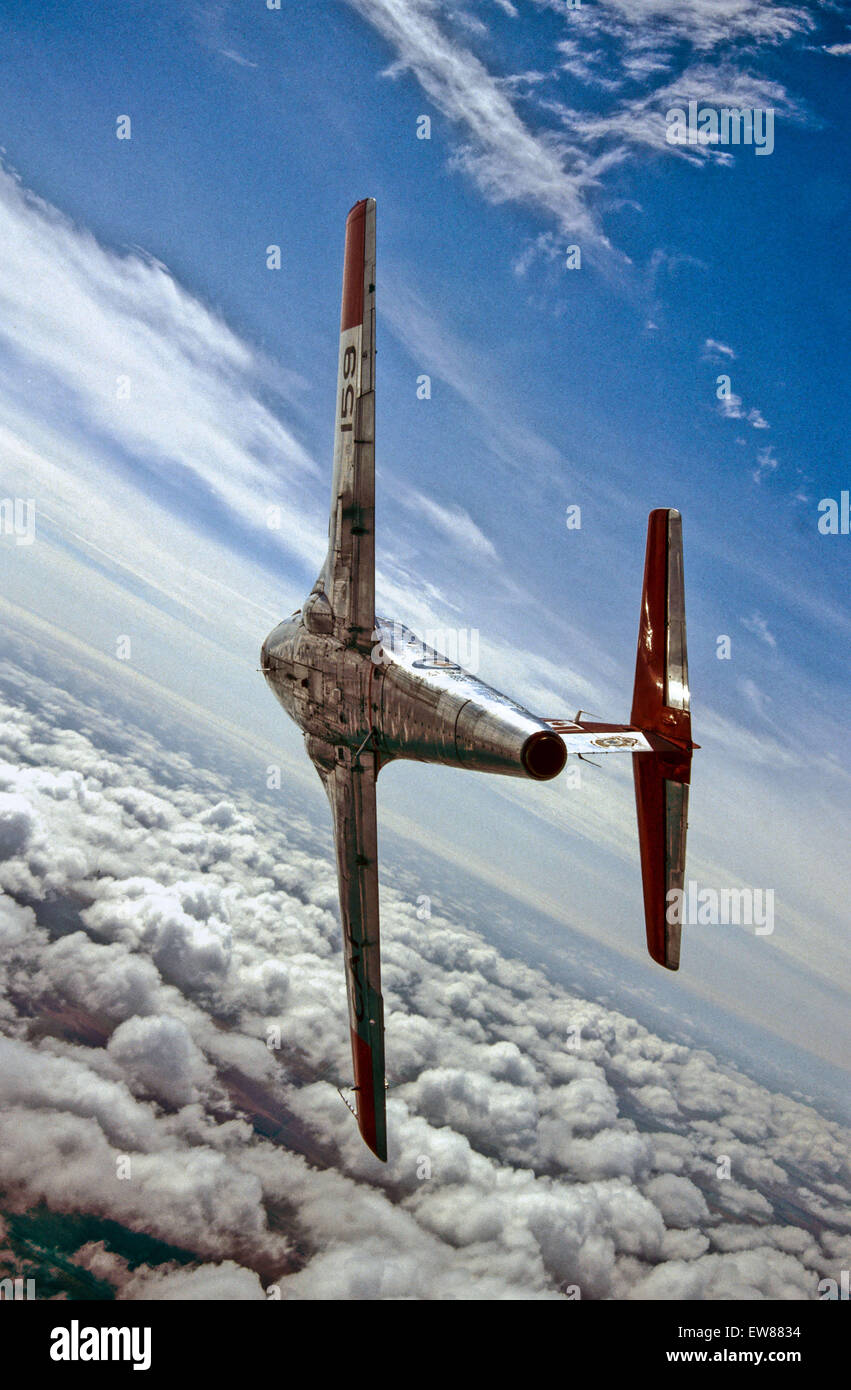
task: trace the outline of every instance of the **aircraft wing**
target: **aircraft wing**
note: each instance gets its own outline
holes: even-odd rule
[[[349,645],[369,650],[375,622],[374,602],[375,299],[376,200],[364,198],[348,214],[346,228],[336,408],[333,479],[330,516],[328,555],[319,581],[332,609],[334,633]]]
[[[377,860],[376,769],[374,753],[364,750],[357,757],[346,747],[343,760],[313,758],[331,803],[334,827],[356,1102],[358,1124],[363,1139],[380,1160],[386,1161],[384,1028],[380,970],[379,899]]]

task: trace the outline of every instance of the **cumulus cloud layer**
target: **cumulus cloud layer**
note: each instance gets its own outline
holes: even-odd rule
[[[421,921],[415,895],[384,886],[383,901],[390,1163],[380,1166],[365,1149],[335,1087],[350,1075],[334,875],[325,835],[286,801],[273,807],[163,746],[150,732],[8,666],[0,718],[0,1099],[6,1119],[0,1144],[0,1181],[6,1211],[23,1212],[42,1200],[59,1212],[89,1212],[188,1251],[190,1262],[130,1263],[106,1241],[81,1241],[72,1259],[126,1298],[262,1298],[272,1286],[286,1298],[585,1298],[810,1298],[848,1262],[848,1135],[811,1108],[769,1091],[704,1052],[665,1040],[617,1011],[572,995],[520,961],[507,959],[465,922],[446,912]]]

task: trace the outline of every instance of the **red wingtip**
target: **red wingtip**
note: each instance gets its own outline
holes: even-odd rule
[[[372,1051],[368,1044],[352,1029],[351,1035],[357,1105],[357,1115],[359,1130],[364,1141],[374,1154],[382,1161],[387,1160],[386,1137],[383,1124],[379,1130],[374,1080]]]
[[[366,220],[367,208],[371,200],[363,196],[346,218],[346,249],[343,258],[343,288],[341,316],[339,316],[339,331],[344,335],[347,328],[355,328],[363,322],[363,299],[364,251],[366,247]]]
[[[364,265],[366,212],[369,199],[363,199],[356,203],[349,212],[346,224],[341,321],[341,333],[363,323],[364,303]]]

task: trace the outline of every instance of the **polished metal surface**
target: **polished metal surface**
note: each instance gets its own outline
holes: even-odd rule
[[[667,590],[667,648],[665,704],[674,709],[688,711],[690,702],[687,651],[683,569],[682,524],[680,512],[670,508],[669,513],[668,575]]]
[[[277,626],[267,639],[260,658],[264,674],[277,699],[306,734],[330,745],[341,744],[352,750],[367,746],[378,755],[379,767],[397,758],[445,764],[461,768],[548,780],[562,770],[566,756],[565,742],[544,721],[428,646],[402,623],[375,618],[373,646],[365,653],[328,634],[308,632],[301,612]]]

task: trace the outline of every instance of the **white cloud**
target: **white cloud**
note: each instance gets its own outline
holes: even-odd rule
[[[8,356],[2,394],[6,486],[21,485],[49,515],[54,499],[71,531],[82,530],[98,508],[95,465],[87,458],[92,436],[133,457],[143,483],[161,496],[180,479],[193,489],[197,503],[212,496],[238,523],[269,540],[266,506],[279,505],[288,547],[312,563],[321,547],[303,522],[315,509],[309,496],[320,471],[295,436],[260,399],[262,386],[290,396],[299,379],[275,369],[176,282],[163,264],[134,250],[120,255],[106,249],[49,204],[29,193],[9,170],[0,166],[0,233],[7,251],[0,265],[0,342]],[[44,408],[35,436],[21,413],[26,397],[25,379],[34,375],[43,383]],[[52,458],[34,442],[49,437],[49,425],[61,422],[61,439]],[[88,445],[74,468],[80,428]],[[129,507],[124,530],[132,533],[133,507]],[[30,290],[35,283],[41,288],[35,301]]]
[[[777,43],[808,31],[816,21],[804,6],[778,5],[771,0],[636,0],[599,0],[600,21],[602,26],[612,21],[619,25],[618,32],[630,45],[641,46],[653,41],[682,40],[698,50],[707,50],[743,39],[756,43]],[[654,37],[648,41],[648,28]]]
[[[142,1016],[132,1015],[117,1026],[110,1036],[107,1049],[108,1055],[120,1065],[134,1093],[151,1096],[167,1105],[178,1108],[199,1099],[203,1084],[212,1080],[213,1073],[182,1021],[168,1016]]]
[[[670,145],[666,140],[665,111],[692,98],[719,106],[768,108],[791,120],[804,120],[803,112],[781,84],[742,66],[742,46],[750,59],[761,50],[789,42],[815,26],[815,19],[803,6],[776,6],[766,0],[648,0],[638,6],[618,0],[577,8],[559,0],[535,0],[539,7],[557,11],[565,18],[549,70],[526,74],[494,73],[453,30],[486,38],[480,20],[462,7],[433,5],[430,0],[347,0],[380,33],[396,55],[390,74],[411,73],[428,99],[454,124],[461,139],[452,162],[470,174],[489,201],[530,205],[593,256],[610,261],[612,249],[603,231],[597,199],[607,171],[633,155],[669,155],[695,163],[733,163],[732,152],[716,145]],[[566,73],[610,96],[609,110],[578,107],[562,94],[559,75]],[[642,84],[644,92],[619,102],[615,94],[625,82]],[[511,96],[520,92],[538,122],[521,118]]]
[[[740,419],[744,417],[745,413],[742,403],[742,398],[735,393],[731,392],[730,394],[720,398],[718,408],[720,412],[725,418],[732,419]]]
[[[724,1298],[733,1296],[815,1298],[819,1278],[835,1274],[847,1257],[841,1199],[848,1177],[847,1134],[806,1106],[767,1090],[703,1052],[658,1037],[624,1014],[570,993],[518,959],[508,960],[473,930],[435,910],[425,932],[412,894],[384,885],[383,922],[391,1155],[386,1171],[370,1157],[333,1085],[348,1073],[346,1014],[332,864],[311,829],[278,805],[267,807],[196,763],[190,780],[173,774],[174,756],[143,730],[63,694],[59,724],[52,692],[21,676],[29,704],[0,708],[2,782],[32,810],[0,869],[0,884],[23,884],[42,917],[0,895],[1,1096],[9,1119],[0,1144],[0,1183],[62,1211],[90,1211],[192,1251],[193,1264],[129,1267],[101,1242],[87,1243],[73,1257],[126,1298],[258,1298],[275,1282],[285,1298],[557,1298],[566,1284],[579,1283],[584,1297]],[[77,930],[57,935],[50,929],[51,903],[76,911]],[[219,944],[227,924],[229,950],[195,953],[193,922]],[[38,749],[38,767],[14,764],[21,748]],[[715,1176],[719,1153],[732,1159],[732,1179]],[[265,1046],[271,1025],[281,1029],[281,1051]],[[116,1178],[120,1157],[130,1160],[130,1179]],[[800,1226],[786,1214],[793,1187]]]
[[[497,558],[497,553],[493,544],[463,509],[459,507],[445,507],[419,492],[407,490],[401,494],[402,503],[425,519],[463,549],[491,559]]]
[[[423,0],[348,0],[351,5],[380,33],[397,54],[393,74],[409,70],[437,109],[457,125],[464,141],[454,156],[458,166],[470,174],[490,202],[515,201],[533,206],[551,216],[563,232],[582,237],[592,246],[602,249],[609,246],[586,202],[586,193],[596,182],[596,173],[586,160],[578,157],[574,146],[550,131],[533,132],[521,119],[501,85],[472,51],[450,37],[436,22],[434,8]]]
[[[759,450],[757,457],[757,466],[752,475],[756,483],[761,483],[764,477],[772,475],[779,466],[779,460],[775,457],[773,446],[769,445]]]
[[[803,5],[777,5],[771,0],[636,0],[599,0],[592,6],[573,7],[568,0],[534,0],[539,7],[562,13],[568,34],[589,42],[609,41],[609,67],[619,67],[634,80],[644,78],[671,64],[679,46],[701,56],[714,50],[724,54],[746,43],[751,50],[787,42],[814,29],[817,18]]]
[[[597,172],[637,154],[683,159],[697,166],[710,161],[730,163],[733,157],[730,151],[717,144],[695,145],[669,143],[666,137],[666,112],[673,107],[687,107],[690,100],[716,108],[728,107],[762,109],[769,108],[789,120],[801,121],[805,119],[802,108],[789,95],[781,84],[737,67],[727,59],[714,64],[702,59],[647,92],[621,101],[609,110],[595,112],[575,108],[556,98],[546,103],[572,138],[597,152]]]
[[[704,341],[703,352],[704,360],[716,360],[721,356],[734,360],[737,355],[733,348],[712,338],[708,338]]]
[[[772,700],[751,678],[744,678],[739,683],[739,687],[751,706],[760,717],[767,717]]]
[[[775,638],[769,629],[766,620],[757,613],[755,613],[749,617],[741,619],[743,626],[756,635],[763,641],[772,648],[776,648],[777,643]]]
[[[256,69],[259,64],[246,58],[233,49],[227,48],[217,50],[221,56],[226,58],[239,66]]]

